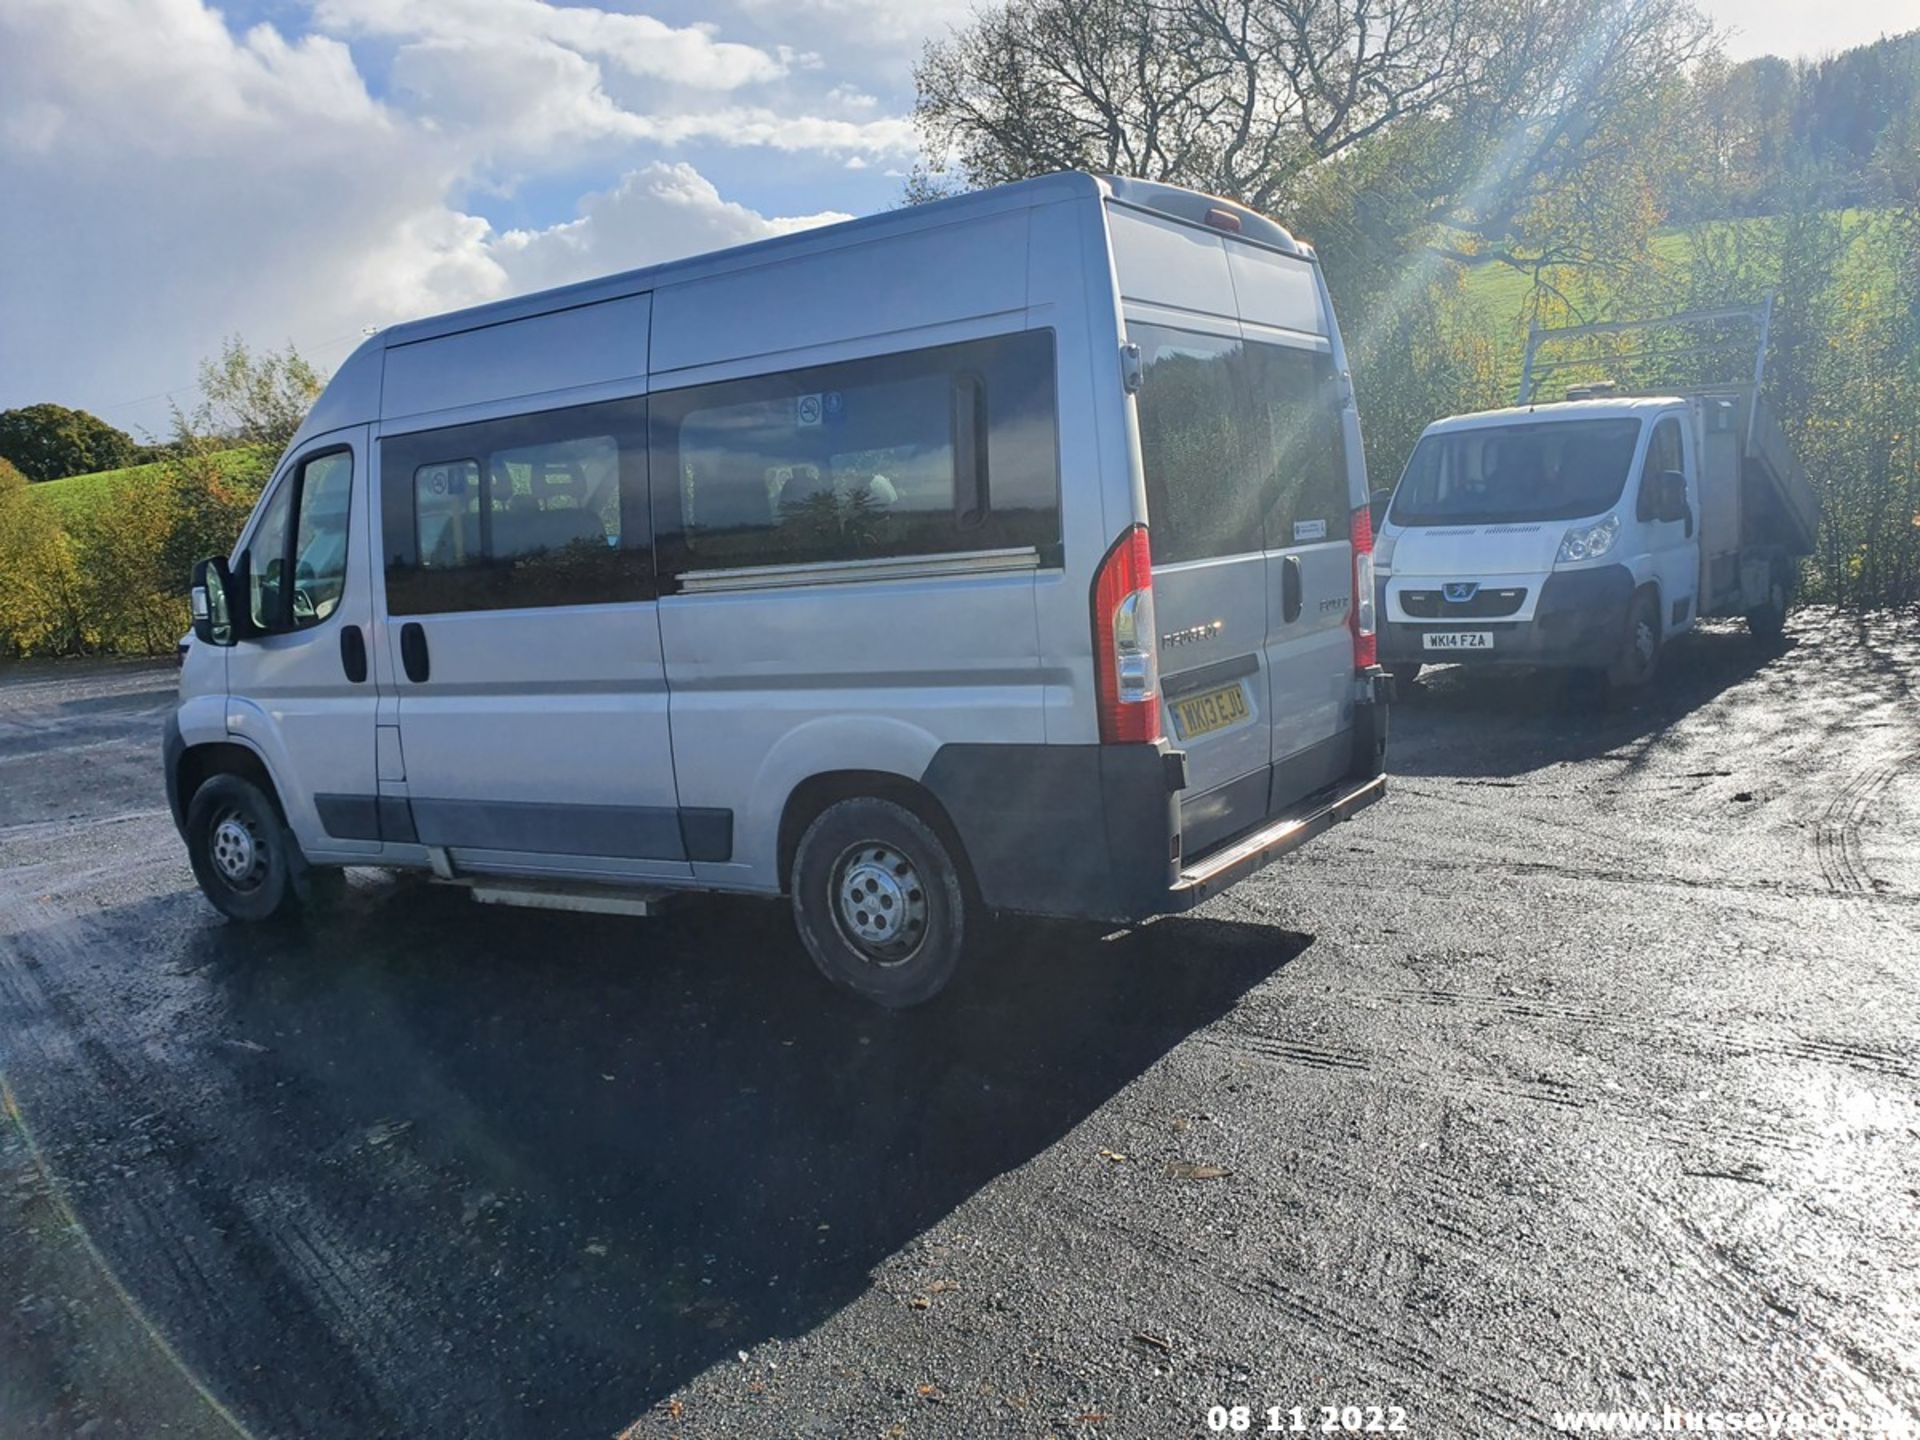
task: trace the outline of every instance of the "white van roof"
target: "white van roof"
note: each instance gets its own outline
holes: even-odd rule
[[[1659,410],[1684,404],[1680,397],[1610,397],[1511,407],[1447,417],[1430,424],[1422,434],[1435,434],[1521,423],[1533,423],[1581,419],[1638,418]]]
[[[337,369],[301,427],[296,444],[314,435],[379,417],[385,353],[389,348],[651,292],[666,286],[856,244],[889,235],[906,235],[959,221],[1071,199],[1100,199],[1155,212],[1195,225],[1216,224],[1245,241],[1312,260],[1312,251],[1274,221],[1237,203],[1158,183],[1064,171],[927,203],[879,213],[393,325],[365,340]]]

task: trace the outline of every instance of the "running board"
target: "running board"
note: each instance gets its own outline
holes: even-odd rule
[[[454,882],[467,889],[477,903],[549,910],[645,917],[659,915],[672,893],[666,890],[594,885],[553,883],[517,880],[465,879]]]

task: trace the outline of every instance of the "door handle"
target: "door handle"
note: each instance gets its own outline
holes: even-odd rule
[[[401,656],[407,678],[415,683],[425,683],[429,679],[430,667],[427,643],[423,626],[417,622],[407,622],[401,629]]]
[[[340,632],[340,647],[343,670],[348,680],[354,684],[364,683],[368,674],[368,658],[363,631],[356,625],[344,625]]]
[[[1301,567],[1299,557],[1294,555],[1286,555],[1282,562],[1283,623],[1292,623],[1298,619],[1303,607],[1303,588]]]

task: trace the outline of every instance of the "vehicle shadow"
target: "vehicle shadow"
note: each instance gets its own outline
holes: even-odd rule
[[[1756,640],[1736,625],[1699,630],[1668,646],[1654,682],[1640,691],[1608,693],[1588,678],[1567,671],[1446,666],[1430,668],[1412,685],[1399,687],[1389,764],[1392,773],[1416,776],[1497,778],[1517,776],[1552,765],[1626,750],[1629,763],[1643,763],[1657,751],[1676,722],[1720,700],[1726,692],[1770,668],[1792,664],[1793,638],[1773,646]]]
[[[122,1046],[98,1032],[80,1045],[90,1064],[18,1088],[47,1131],[118,1138],[138,1110],[139,1143],[65,1147],[57,1161],[103,1250],[173,1342],[223,1399],[271,1433],[603,1436],[617,1432],[704,1369],[769,1338],[802,1336],[867,1289],[874,1271],[987,1183],[1044,1151],[1175,1046],[1309,946],[1310,938],[1266,927],[1182,918],[1110,935],[1091,925],[1004,924],[948,995],[921,1010],[892,1015],[835,995],[804,961],[783,906],[695,900],[656,922],[499,910],[418,881],[358,875],[340,911],[305,928],[256,932],[204,919],[197,896],[174,894],[89,917],[85,949],[114,945],[194,998],[165,1000],[177,1029],[156,1036],[152,1014],[127,1020],[145,1038]],[[35,964],[53,1015],[119,1002],[105,995],[59,999],[64,971]],[[73,939],[28,933],[10,940],[20,957],[74,953]]]

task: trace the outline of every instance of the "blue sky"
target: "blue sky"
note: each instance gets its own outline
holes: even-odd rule
[[[171,402],[192,405],[196,364],[232,333],[269,348],[292,341],[324,366],[337,362],[365,330],[397,320],[748,240],[894,204],[916,153],[911,69],[927,39],[966,19],[969,0],[326,0],[0,0],[0,394],[0,409],[45,399],[84,406],[137,433],[164,434]],[[1703,0],[1736,54],[1819,52],[1920,25],[1920,0]]]

